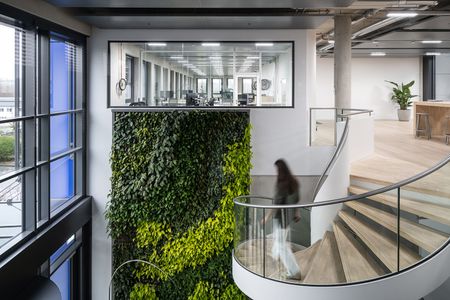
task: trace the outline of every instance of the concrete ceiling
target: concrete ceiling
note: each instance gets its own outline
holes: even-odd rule
[[[250,28],[259,29],[315,29],[332,17],[328,13],[330,9],[343,9],[352,4],[355,0],[233,0],[137,0],[133,1],[117,0],[46,0],[54,5],[65,8],[69,13],[90,24],[99,28],[170,29],[246,29]],[[307,15],[304,10],[310,10]]]
[[[132,29],[140,29],[144,28],[153,29],[206,29],[204,28],[213,29],[287,29],[297,28],[306,29],[312,29],[317,28],[330,17],[279,17],[275,16],[255,17],[250,16],[246,17],[219,16],[211,17],[172,16],[164,17],[153,16],[149,17],[145,16],[134,16],[130,22],[130,17],[124,16],[100,16],[96,17],[88,16],[81,16],[80,19],[86,22],[94,25],[99,28]]]
[[[333,38],[333,15],[338,14],[348,14],[352,16],[354,37],[353,50],[354,56],[367,55],[374,51],[382,51],[388,54],[411,56],[435,51],[450,52],[450,16],[449,1],[409,1],[387,0],[381,1],[357,0],[236,0],[94,0],[46,0],[54,5],[65,8],[68,12],[80,19],[99,28],[126,29],[268,29],[315,29],[318,35],[317,49],[320,55],[333,55],[333,45],[328,44],[328,40]],[[391,10],[439,11],[447,15],[436,16],[432,15],[420,15],[411,19],[406,18],[388,19],[387,14]],[[441,44],[421,44],[420,40],[442,40]]]

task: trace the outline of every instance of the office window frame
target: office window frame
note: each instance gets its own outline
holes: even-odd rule
[[[240,41],[223,39],[219,39],[213,42],[216,42],[225,44],[229,43],[242,44],[270,43],[275,44],[279,43],[286,44],[290,44],[290,77],[288,83],[289,88],[287,87],[283,90],[290,98],[289,104],[285,104],[278,101],[272,104],[241,106],[238,105],[237,99],[234,99],[229,106],[211,107],[205,107],[177,105],[172,105],[157,101],[149,102],[145,109],[154,110],[160,109],[160,106],[164,106],[165,108],[182,109],[221,109],[225,108],[234,110],[251,109],[291,109],[295,108],[296,100],[295,88],[296,72],[296,62],[295,57],[296,53],[295,40],[262,40]],[[110,45],[115,44],[141,44],[145,45],[151,43],[164,43],[168,44],[173,43],[178,43],[191,44],[196,43],[200,44],[206,42],[199,40],[122,40],[116,40],[112,39],[108,41],[108,56],[107,73],[108,77],[107,88],[107,109],[138,109],[142,111],[143,107],[135,107],[128,105],[128,103],[113,104],[114,100],[112,98],[114,91],[114,87],[116,83],[111,81],[116,71],[111,69],[111,59],[115,56],[115,52]],[[184,83],[182,74],[180,85],[180,91],[174,90],[174,94],[179,98],[183,100],[182,91],[187,89],[183,85]],[[191,89],[197,91],[197,79],[202,78],[208,75],[201,75],[194,78]],[[211,89],[208,83],[208,91],[206,94],[211,98],[210,91]],[[278,82],[273,82],[272,86],[278,86]],[[218,77],[216,75],[211,75],[206,78]],[[233,87],[227,87],[227,89],[233,88],[233,92],[236,93]],[[179,55],[174,53],[174,57]],[[224,78],[229,77],[225,74]],[[224,86],[224,82],[221,84]]]
[[[86,139],[85,135],[86,127],[86,74],[86,37],[78,35],[55,26],[54,31],[52,27],[40,26],[23,26],[21,21],[12,18],[18,16],[32,19],[37,25],[42,20],[36,20],[34,16],[11,9],[12,16],[0,15],[0,23],[14,27],[23,32],[23,45],[27,45],[22,51],[28,62],[19,68],[23,77],[20,82],[16,80],[15,88],[20,94],[20,104],[16,98],[15,116],[0,120],[0,124],[21,122],[23,134],[21,145],[22,164],[12,171],[0,176],[1,183],[16,177],[22,177],[22,228],[21,233],[11,238],[0,247],[0,262],[32,238],[34,232],[42,230],[50,225],[53,220],[78,203],[81,199],[86,197],[86,161]],[[50,111],[50,39],[51,35],[74,45],[78,55],[74,60],[79,70],[74,72],[73,84],[74,106],[62,111]],[[74,170],[74,196],[52,212],[50,210],[50,163],[66,155],[71,155],[75,157]],[[50,157],[50,117],[66,115],[75,123],[71,140],[76,145],[56,155]]]

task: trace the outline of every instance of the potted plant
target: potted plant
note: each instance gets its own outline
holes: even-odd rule
[[[414,85],[415,81],[414,80],[406,84],[401,83],[400,85],[394,82],[385,80],[389,83],[393,85],[392,92],[393,92],[391,100],[396,103],[401,107],[398,110],[398,117],[399,121],[409,121],[411,113],[408,109],[412,104],[412,99],[418,95],[411,95],[411,91],[410,88]]]

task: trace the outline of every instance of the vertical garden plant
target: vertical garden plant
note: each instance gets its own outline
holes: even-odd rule
[[[233,198],[249,193],[251,160],[249,114],[243,112],[172,111],[168,112],[128,112],[115,114],[113,141],[111,156],[112,177],[110,199],[107,210],[108,229],[113,241],[113,268],[128,259],[137,258],[146,260],[158,266],[163,271],[145,266],[127,266],[114,280],[114,293],[117,299],[246,299],[234,284],[231,275],[231,253],[233,242],[234,227]]]

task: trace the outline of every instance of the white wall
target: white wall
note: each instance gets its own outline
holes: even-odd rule
[[[106,222],[104,214],[110,188],[110,179],[111,173],[109,159],[112,137],[112,112],[107,107],[107,88],[108,40],[164,40],[168,41],[197,40],[247,41],[251,40],[268,41],[295,41],[295,104],[295,108],[287,108],[269,109],[259,108],[251,111],[253,159],[252,175],[275,175],[274,161],[279,158],[285,158],[289,163],[295,175],[320,174],[333,148],[329,147],[313,148],[308,147],[308,102],[314,99],[315,63],[315,35],[314,31],[296,30],[184,30],[106,30],[94,29],[89,40],[89,85],[88,100],[89,144],[88,148],[89,160],[89,173],[88,194],[93,195],[92,246],[92,270],[93,286],[92,295],[93,299],[106,299],[111,265],[111,243],[106,231]]]
[[[420,57],[408,58],[375,58],[352,58],[352,107],[374,109],[374,119],[397,119],[396,107],[391,100],[391,85],[384,81],[386,80],[406,83],[412,80],[417,81],[411,90],[413,94],[422,95],[422,90],[421,61]],[[334,107],[334,60],[331,58],[317,58],[317,97],[314,106],[319,107]],[[422,98],[420,96],[413,99],[417,101]]]

